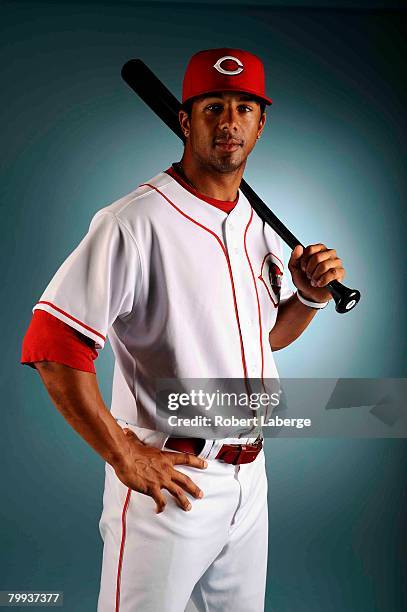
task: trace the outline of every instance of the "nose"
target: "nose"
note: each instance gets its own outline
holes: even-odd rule
[[[231,106],[225,106],[222,113],[219,119],[219,129],[223,131],[237,131],[238,127],[238,111]]]

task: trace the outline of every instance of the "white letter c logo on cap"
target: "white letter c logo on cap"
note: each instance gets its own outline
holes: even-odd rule
[[[242,62],[237,58],[233,56],[223,56],[215,63],[213,67],[219,72],[223,74],[230,75],[235,75],[240,74],[243,70],[244,68]],[[224,69],[221,65],[225,60],[230,60],[236,62],[237,66],[238,67],[234,70],[228,70]]]

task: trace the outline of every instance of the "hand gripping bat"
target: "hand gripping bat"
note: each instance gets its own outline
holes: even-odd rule
[[[149,68],[139,59],[131,59],[122,67],[121,75],[125,81],[183,142],[185,141],[178,119],[178,112],[182,105],[177,99]],[[264,222],[270,226],[292,250],[298,244],[303,245],[285,226],[246,182],[242,179],[240,189],[249,201],[252,207]],[[336,312],[345,313],[353,309],[359,301],[361,296],[359,291],[345,286],[337,280],[333,280],[325,286],[332,295],[336,305]]]

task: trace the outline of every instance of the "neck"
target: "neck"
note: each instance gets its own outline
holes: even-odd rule
[[[182,169],[186,179],[194,188],[202,194],[209,197],[224,201],[235,201],[243,174],[245,163],[235,171],[226,173],[217,172],[211,168],[202,165],[194,158],[185,151],[181,161]]]

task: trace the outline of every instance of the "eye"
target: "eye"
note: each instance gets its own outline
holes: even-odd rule
[[[247,104],[240,104],[238,108],[239,108],[239,111],[244,112],[249,112],[253,110],[251,106]]]
[[[208,104],[205,108],[205,110],[208,110],[215,113],[220,112],[223,110],[223,105],[219,103],[211,103],[213,104]]]

